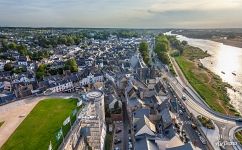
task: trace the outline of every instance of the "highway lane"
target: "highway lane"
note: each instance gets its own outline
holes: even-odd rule
[[[179,89],[178,86],[174,85],[174,83],[170,82],[172,84],[170,84],[173,88],[177,94],[180,98],[184,95],[186,96],[187,100],[184,101],[187,106],[188,106],[199,114],[206,116],[213,120],[219,121],[220,122],[234,124],[235,126],[235,122],[233,121],[228,120],[223,118],[218,117],[215,115],[211,113],[206,110],[201,106],[195,102],[190,98],[189,97],[187,94],[182,91],[182,89]]]

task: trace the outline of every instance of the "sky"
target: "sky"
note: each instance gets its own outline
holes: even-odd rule
[[[126,28],[238,28],[242,27],[242,0],[0,0],[0,26],[13,26],[36,27],[103,27]]]

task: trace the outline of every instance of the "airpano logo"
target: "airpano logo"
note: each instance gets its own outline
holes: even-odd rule
[[[223,136],[221,135],[220,135],[217,142],[216,143],[215,142],[216,146],[222,147],[229,146],[234,146],[239,144],[236,142],[223,140]]]

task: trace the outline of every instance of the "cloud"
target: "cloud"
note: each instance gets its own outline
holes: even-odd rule
[[[147,28],[151,27],[155,28],[170,27],[212,27],[216,26],[220,27],[237,25],[242,27],[242,21],[240,15],[242,12],[242,0],[40,0],[0,0],[0,26],[43,26],[86,27],[132,27]]]
[[[148,12],[151,13],[159,13],[175,11],[207,11],[226,10],[237,9],[241,9],[242,3],[242,1],[240,0],[201,0],[197,1],[191,0],[170,0],[168,1],[163,2],[159,3],[156,3],[150,6],[150,8],[148,8]]]

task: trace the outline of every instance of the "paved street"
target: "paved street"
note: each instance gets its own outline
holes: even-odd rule
[[[128,148],[128,137],[129,137],[128,135],[129,131],[128,133],[129,127],[129,119],[127,111],[126,101],[124,101],[126,100],[122,101],[122,106],[123,112],[122,110],[123,116],[123,125],[124,127],[123,136],[124,134],[123,139],[123,146],[124,150],[127,150]]]
[[[114,122],[115,128],[113,139],[113,143],[114,141],[113,146],[114,149],[118,149],[123,150],[123,140],[124,134],[123,130],[124,132],[123,123],[122,121],[116,121]]]
[[[182,108],[186,107],[180,102],[183,100],[179,99],[177,103],[176,101],[177,110],[178,112],[180,111],[184,112],[182,114],[176,113],[177,119],[180,125],[181,125],[180,127],[180,131],[185,130],[185,132],[189,138],[189,141],[195,143],[195,147],[196,146],[202,149],[202,150],[206,150],[207,148],[207,146],[203,144],[202,143],[199,138],[198,134],[194,131],[197,131],[191,127],[193,126],[191,126],[193,122],[191,119],[190,114],[185,111],[183,111],[185,110],[181,108],[184,107]],[[175,98],[171,91],[169,90],[168,89],[169,94],[174,101]],[[188,117],[189,115],[189,119]]]

